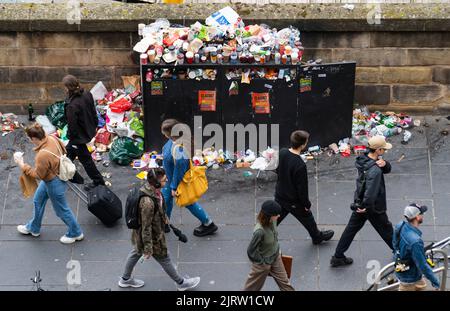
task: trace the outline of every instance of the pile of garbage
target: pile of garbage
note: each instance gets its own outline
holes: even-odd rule
[[[18,120],[16,115],[12,113],[9,113],[3,114],[0,112],[2,134],[2,138],[3,137],[14,131],[16,129],[20,127],[20,124]]]
[[[358,108],[353,111],[352,137],[343,139],[336,143],[331,144],[327,147],[323,148],[319,146],[311,146],[303,156],[305,160],[311,159],[325,152],[330,156],[334,154],[340,154],[341,156],[348,157],[352,154],[361,154],[366,152],[369,138],[377,135],[381,135],[387,138],[397,135],[403,135],[402,144],[407,144],[413,135],[409,130],[410,128],[421,126],[420,120],[413,120],[413,118],[403,113],[388,112],[382,113],[378,111],[370,113],[367,107]]]
[[[141,40],[134,46],[133,50],[140,54],[140,64],[171,64],[180,65],[185,63],[190,64],[196,63],[217,64],[227,63],[234,64],[270,63],[279,64],[291,64],[295,65],[301,62],[304,51],[302,44],[299,30],[293,27],[286,28],[279,30],[272,28],[265,24],[245,25],[240,16],[231,7],[225,7],[207,18],[204,25],[198,21],[188,27],[172,24],[166,19],[159,19],[150,25],[138,24],[138,30]]]

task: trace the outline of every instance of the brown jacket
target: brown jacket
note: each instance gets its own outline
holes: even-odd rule
[[[146,183],[141,189],[141,190],[145,195],[141,197],[139,205],[141,228],[132,230],[132,242],[137,252],[141,254],[148,254],[154,257],[159,258],[167,257],[167,248],[164,229],[166,221],[166,217],[164,200],[162,198],[162,193],[160,196],[156,193],[155,189]],[[155,207],[155,201],[160,203],[162,199],[162,204],[157,204]]]
[[[66,154],[66,150],[62,142],[58,139],[52,136],[47,135],[42,141],[42,143],[33,150],[36,152],[35,161],[35,169],[26,163],[23,169],[24,174],[45,181],[50,181],[59,174],[59,166],[60,160],[55,155],[60,155],[57,144],[59,145],[63,153]],[[55,154],[54,155],[46,151],[47,150]]]

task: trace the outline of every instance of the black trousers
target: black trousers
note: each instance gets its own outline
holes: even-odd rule
[[[310,210],[305,210],[305,208],[296,206],[291,204],[282,203],[277,201],[281,205],[282,209],[280,216],[277,223],[279,225],[288,214],[292,214],[306,229],[313,240],[317,240],[320,239],[321,235],[316,223],[313,215]]]
[[[76,145],[69,142],[66,148],[67,152],[67,156],[73,161],[78,157],[79,161],[80,161],[89,177],[90,177],[95,185],[99,185],[100,184],[104,185],[105,183],[103,178],[101,174],[98,170],[96,166],[86,145],[82,144]]]
[[[355,236],[362,228],[368,219],[371,224],[388,246],[389,248],[393,249],[392,243],[393,235],[393,228],[392,224],[389,220],[386,212],[382,213],[374,213],[370,212],[362,213],[353,212],[347,225],[337,245],[335,253],[335,257],[344,257],[344,253],[348,250]]]

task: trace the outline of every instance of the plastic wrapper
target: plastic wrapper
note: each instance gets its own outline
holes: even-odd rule
[[[115,113],[122,113],[131,109],[132,105],[125,97],[123,97],[115,101],[111,104],[109,106],[110,110]]]
[[[136,117],[134,117],[130,120],[129,125],[130,129],[133,130],[136,135],[143,138],[144,136],[144,126],[143,121],[140,120]]]
[[[108,92],[106,88],[102,82],[100,81],[99,80],[96,84],[90,91],[95,101],[103,99]]]
[[[65,115],[65,102],[63,101],[59,101],[47,107],[45,113],[48,118],[53,125],[60,129],[64,128],[64,127],[67,123],[67,121]]]
[[[52,124],[47,116],[43,115],[40,115],[36,117],[36,122],[41,125],[46,133],[47,134],[51,134],[56,132],[57,130],[57,128]]]

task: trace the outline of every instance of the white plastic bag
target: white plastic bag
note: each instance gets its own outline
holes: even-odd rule
[[[237,22],[240,17],[238,13],[231,8],[231,7],[228,6],[214,13],[207,18],[205,22],[207,26],[228,26],[233,25]]]
[[[250,168],[252,169],[259,170],[265,170],[268,164],[265,158],[263,157],[258,157],[253,163]]]
[[[55,126],[51,123],[47,116],[43,115],[40,115],[36,117],[36,122],[42,126],[46,134],[51,134],[56,132],[57,130]]]
[[[99,80],[96,84],[90,91],[93,96],[94,101],[95,100],[99,100],[103,99],[108,92],[106,88],[102,82],[100,81]]]

